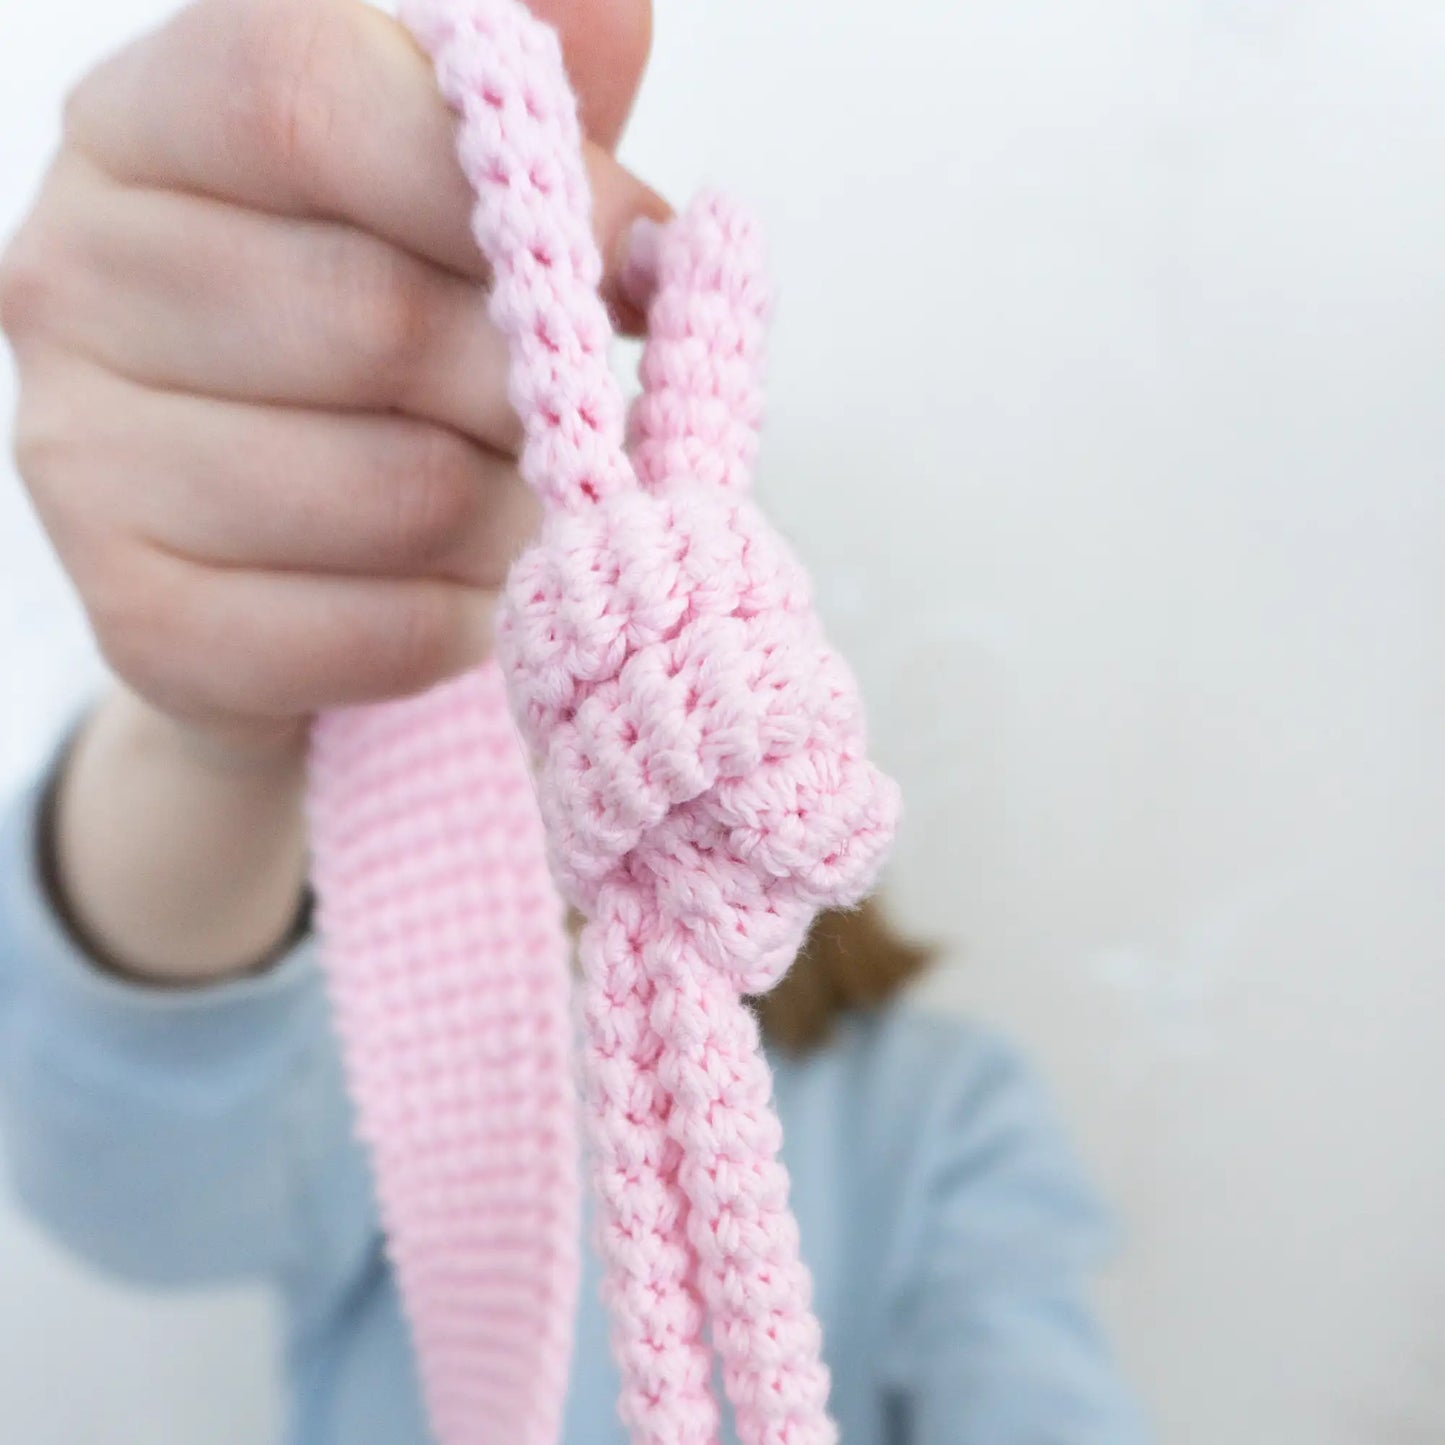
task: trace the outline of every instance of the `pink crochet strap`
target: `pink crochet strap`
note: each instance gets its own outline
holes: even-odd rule
[[[576,1266],[567,989],[556,890],[582,912],[581,1067],[606,1295],[622,1386],[621,1413],[638,1445],[714,1445],[720,1428],[710,1384],[715,1351],[742,1445],[824,1445],[834,1439],[821,1353],[756,1022],[741,1000],[769,988],[789,967],[818,909],[853,905],[873,886],[898,820],[898,790],[869,763],[857,683],[822,634],[803,567],[748,496],[762,407],[760,384],[767,296],[755,226],[722,196],[705,195],[663,232],[647,261],[653,287],[640,397],[628,418],[612,371],[577,117],[555,35],[514,0],[403,0],[402,17],[433,58],[441,91],[458,115],[458,155],[477,196],[472,231],[492,267],[491,315],[509,342],[511,396],[524,428],[521,471],[545,504],[542,533],[511,570],[497,623],[497,663],[413,700],[327,715],[315,727],[310,798],[323,946],[345,1057],[436,1434],[443,1445],[554,1441],[564,1392]]]
[[[560,902],[548,873],[542,831],[522,749],[507,710],[501,674],[494,663],[413,699],[327,713],[313,727],[308,802],[321,951],[361,1138],[371,1153],[380,1214],[415,1346],[433,1432],[442,1445],[551,1445],[557,1438],[570,1358],[578,1263],[575,1096],[570,1073],[568,946]]]

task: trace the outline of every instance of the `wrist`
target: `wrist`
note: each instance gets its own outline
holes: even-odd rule
[[[95,964],[132,980],[163,985],[199,985],[264,968],[304,932],[307,912],[303,745],[277,748],[234,745],[168,717],[135,695],[119,689],[103,700],[76,732],[54,778],[50,876],[62,918]]]
[[[236,785],[262,789],[277,796],[299,799],[303,787],[308,730],[304,719],[288,719],[273,721],[250,720],[205,724],[187,721],[163,711],[123,685],[102,706],[114,712],[113,726],[129,735],[137,747],[161,749],[173,755],[177,763],[219,786]]]

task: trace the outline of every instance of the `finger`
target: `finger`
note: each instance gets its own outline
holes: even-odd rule
[[[501,452],[516,452],[521,430],[507,397],[507,343],[491,323],[483,288],[348,225],[281,218],[186,193],[137,189],[98,178],[61,188],[51,229],[64,238],[67,305],[55,308],[49,327],[56,338],[114,371],[153,388],[190,390],[222,398],[323,408],[395,409],[460,431]]]
[[[142,538],[196,562],[224,566],[440,579],[495,589],[538,529],[540,505],[509,462],[448,429],[402,417],[255,406],[182,393],[155,392],[100,373],[66,368],[66,406],[82,408],[87,420],[69,465],[86,468],[111,501],[94,503]]]
[[[492,649],[495,593],[436,580],[379,579],[207,567],[151,550],[133,562],[123,590],[90,599],[102,650],[116,672],[163,710],[190,719],[221,714],[279,718],[417,693],[480,662]]]
[[[430,62],[398,23],[357,0],[203,0],[94,70],[69,98],[66,129],[71,139],[119,179],[161,187],[188,189],[281,214],[346,221],[450,270],[481,280],[487,272],[468,225],[474,198],[456,155],[455,119],[440,95]],[[593,199],[593,226],[607,273],[606,294],[612,299],[629,225],[640,214],[666,220],[666,203],[591,141],[585,155]]]

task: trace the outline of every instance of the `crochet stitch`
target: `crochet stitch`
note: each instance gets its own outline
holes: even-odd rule
[[[869,763],[858,687],[816,619],[806,571],[747,495],[762,409],[760,378],[768,302],[757,228],[721,195],[701,196],[643,258],[652,286],[639,398],[629,415],[613,373],[577,116],[555,34],[514,0],[404,0],[401,17],[433,60],[441,92],[458,115],[458,156],[477,197],[472,232],[494,271],[489,313],[510,344],[510,397],[525,429],[520,471],[545,505],[541,534],[512,567],[498,614],[496,660],[416,698],[323,714],[313,728],[308,799],[322,949],[348,1076],[436,1435],[443,1445],[550,1445],[557,1437],[568,1372],[577,1271],[578,1200],[564,898],[582,913],[579,1053],[605,1291],[622,1385],[620,1412],[638,1445],[712,1445],[720,1426],[710,1381],[715,1349],[742,1445],[823,1445],[834,1440],[824,1369],[756,1021],[743,1002],[783,976],[820,908],[855,905],[874,884],[898,820],[898,789]]]

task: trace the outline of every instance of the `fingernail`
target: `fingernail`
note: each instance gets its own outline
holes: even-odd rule
[[[636,218],[625,232],[617,283],[620,294],[630,304],[645,313],[656,285],[658,259],[664,226],[650,217],[644,215]]]

